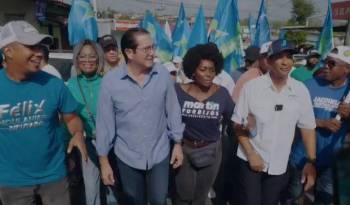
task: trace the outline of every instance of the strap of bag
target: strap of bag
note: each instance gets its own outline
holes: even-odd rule
[[[95,126],[95,119],[90,109],[89,104],[88,104],[85,96],[80,82],[79,77],[77,77],[78,86],[80,90],[83,100],[85,104],[86,108],[87,111],[89,116],[93,123],[93,126]]]

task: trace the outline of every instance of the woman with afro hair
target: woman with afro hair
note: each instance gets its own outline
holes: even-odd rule
[[[183,67],[185,75],[193,81],[187,84],[176,84],[175,87],[182,112],[182,118],[185,128],[183,135],[183,145],[184,159],[183,164],[177,171],[175,177],[175,186],[174,205],[202,205],[207,203],[209,189],[213,184],[217,175],[221,162],[222,151],[220,138],[221,134],[220,128],[223,120],[230,120],[234,108],[234,104],[227,89],[219,85],[213,83],[213,79],[223,70],[223,59],[222,55],[215,44],[210,43],[200,45],[190,48],[184,57],[183,62]]]

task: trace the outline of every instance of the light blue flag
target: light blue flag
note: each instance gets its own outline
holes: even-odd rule
[[[141,27],[147,30],[151,35],[153,39],[153,40],[157,47],[156,50],[156,54],[159,59],[164,62],[170,61],[172,57],[172,51],[173,51],[171,43],[164,31],[156,19],[151,12],[147,10],[145,14],[144,18],[140,23],[140,27]]]
[[[230,74],[235,69],[241,66],[243,59],[243,54],[244,52],[243,47],[243,43],[241,35],[241,29],[239,19],[239,15],[238,8],[236,0],[228,0],[224,11],[215,34],[215,39],[214,43],[217,45],[223,56],[225,60],[224,65],[224,69]]]
[[[251,45],[252,43],[255,39],[255,29],[256,23],[253,18],[251,14],[250,13],[248,20],[248,24],[250,37]]]
[[[206,24],[203,8],[201,5],[200,7],[196,17],[194,25],[192,29],[191,35],[190,35],[188,43],[187,48],[190,48],[195,46],[198,44],[203,44],[208,43]]]
[[[181,3],[178,17],[175,28],[172,35],[173,39],[173,47],[174,49],[173,56],[177,56],[182,57],[184,56],[187,50],[187,45],[190,34],[190,27],[186,17],[185,11],[183,3]]]
[[[254,45],[259,47],[264,43],[270,41],[270,29],[267,15],[266,11],[265,0],[262,0],[261,3],[260,7],[259,14],[256,24],[256,29],[255,38],[253,44]]]
[[[328,0],[328,9],[326,17],[324,23],[322,31],[320,35],[317,48],[318,48],[318,52],[320,53],[323,59],[325,58],[330,51],[334,48],[333,35],[333,30],[332,13],[331,2],[332,1]]]
[[[279,39],[285,39],[287,31],[288,30],[282,29],[280,29],[279,32]]]
[[[73,0],[72,4],[68,18],[68,36],[70,45],[73,46],[81,41],[85,39],[89,39],[95,41],[97,41],[98,35],[98,27],[96,19],[94,15],[94,12],[89,0]]]
[[[229,0],[218,0],[215,13],[210,25],[209,30],[209,40],[210,42],[214,42],[215,41],[215,37],[216,31],[218,27],[219,23],[224,12],[226,5],[227,7],[227,1]]]

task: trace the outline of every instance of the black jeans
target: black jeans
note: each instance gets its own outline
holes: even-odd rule
[[[183,147],[184,156],[184,160],[182,165],[177,172],[175,178],[176,189],[176,193],[174,197],[174,205],[204,205],[208,199],[208,194],[211,186],[213,185],[219,169],[220,167],[222,155],[221,146],[221,141],[218,141],[218,147],[216,155],[216,159],[213,164],[202,168],[198,168],[192,165],[188,157],[188,153],[189,149],[194,149],[189,147],[185,144]]]
[[[238,162],[239,166],[239,180],[238,178],[239,183],[240,197],[239,195],[240,201],[239,205],[277,205],[279,201],[280,195],[283,189],[286,187],[288,178],[287,172],[281,175],[270,175],[264,172],[257,172],[250,169],[249,163],[239,158]]]

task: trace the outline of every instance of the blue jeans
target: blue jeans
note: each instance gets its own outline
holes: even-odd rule
[[[332,204],[333,200],[333,188],[332,167],[327,167],[329,168],[317,169],[317,175],[314,194],[315,196],[315,200],[314,204],[321,205],[328,205]],[[288,168],[289,176],[289,182],[287,190],[287,199],[286,204],[297,204],[297,200],[303,197],[304,191],[303,192],[304,186],[301,182],[302,175],[302,171],[294,165],[290,163]]]
[[[169,155],[164,160],[154,166],[149,170],[141,170],[133,168],[129,166],[117,158],[117,165],[123,190],[127,198],[127,205],[144,205],[146,201],[146,195],[150,205],[166,205],[166,200],[168,191],[169,165]]]
[[[95,146],[95,140],[91,139],[92,138],[87,138],[85,142],[86,142],[86,146],[89,157],[87,162],[82,161],[82,170],[84,181],[85,191],[86,205],[101,205],[101,194],[105,199],[108,205],[117,205],[116,197],[113,197],[114,193],[112,190],[113,187],[101,187],[101,181],[100,176],[99,163],[97,154]],[[101,188],[105,189],[102,195],[100,191]]]

